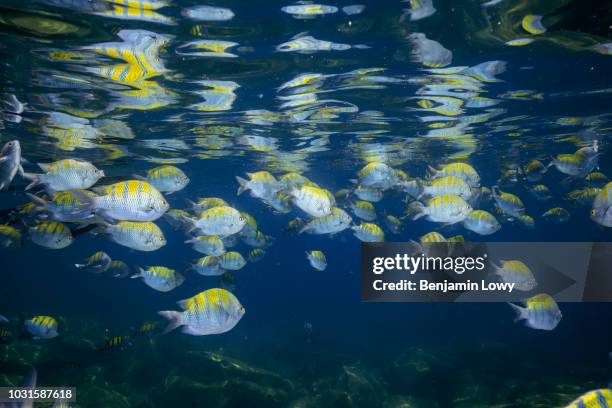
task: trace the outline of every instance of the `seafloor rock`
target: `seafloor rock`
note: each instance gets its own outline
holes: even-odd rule
[[[440,375],[443,364],[441,357],[435,355],[420,348],[410,348],[399,356],[393,363],[390,376],[393,380],[393,388],[401,390],[416,390],[423,391],[432,389],[431,385],[436,375]]]
[[[386,399],[386,387],[383,381],[377,376],[372,374],[371,370],[367,370],[359,366],[343,366],[340,375],[336,377],[326,377],[315,382],[312,387],[314,395],[312,398],[315,407],[352,407],[375,406],[380,405],[380,401]],[[305,407],[311,407],[303,402]]]
[[[124,395],[112,390],[112,387],[102,388],[97,386],[93,386],[82,390],[79,388],[78,398],[79,404],[84,407],[101,407],[124,408],[129,408],[132,406]]]
[[[439,404],[435,401],[421,399],[398,395],[393,395],[386,399],[382,405],[382,408],[438,408]]]
[[[219,408],[244,406],[253,407],[286,407],[290,398],[286,390],[262,385],[255,382],[236,379],[217,381],[204,384],[189,379],[182,376],[171,376],[166,379],[164,391],[158,395],[160,406],[175,406],[180,403],[180,407],[199,407],[203,404]]]
[[[186,363],[171,372],[165,379],[165,390],[158,397],[168,405],[187,399],[185,407],[199,405],[188,405],[192,402],[205,401],[211,406],[220,407],[230,406],[269,407],[285,407],[294,396],[295,390],[294,384],[289,380],[273,372],[250,365],[243,361],[219,353],[207,352],[188,352]],[[193,401],[191,396],[197,396]]]

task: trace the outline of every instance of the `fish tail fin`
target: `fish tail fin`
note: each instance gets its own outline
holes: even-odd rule
[[[521,320],[526,318],[525,313],[526,309],[522,307],[516,305],[512,303],[508,303],[509,306],[515,311],[516,315],[514,321],[515,323]]]
[[[48,202],[42,198],[30,193],[26,193],[26,194],[33,202],[39,206],[44,208],[47,204]]]
[[[79,263],[75,264],[75,267],[79,269],[85,268],[88,265],[84,264],[77,264]]]
[[[414,210],[415,214],[412,216],[412,220],[417,220],[425,216],[426,214],[425,210],[425,206],[420,202],[418,201],[414,201],[416,202],[411,203],[410,208]]]
[[[147,178],[136,174],[134,174],[131,176],[135,179],[142,181],[147,181]]]
[[[245,179],[238,176],[236,176],[236,180],[238,181],[239,185],[239,187],[237,191],[237,195],[241,195],[248,187],[248,180]]]
[[[370,49],[371,47],[367,45],[363,44],[355,44],[357,45],[353,45],[352,48],[361,49]]]
[[[162,334],[166,334],[180,326],[183,325],[182,318],[182,313],[175,311],[158,311],[158,315],[170,321],[164,330]]]
[[[75,198],[82,202],[77,208],[76,211],[81,211],[94,209],[95,205],[95,200],[96,196],[90,196],[78,190],[72,190],[72,194],[76,197]]]
[[[438,170],[431,166],[428,166],[427,170],[427,174],[429,178],[431,178],[435,177],[438,172]]]
[[[22,177],[26,179],[32,181],[25,188],[26,191],[29,190],[39,184],[40,184],[40,174],[31,173],[23,172]]]

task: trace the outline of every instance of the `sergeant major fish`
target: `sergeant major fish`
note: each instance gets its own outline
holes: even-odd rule
[[[164,332],[164,335],[178,327],[183,326],[182,332],[188,334],[198,336],[204,335],[225,333],[235,327],[245,313],[245,309],[231,292],[220,288],[213,288],[202,292],[190,298],[177,302],[183,311],[182,312],[172,311],[161,311],[157,313],[170,321]]]

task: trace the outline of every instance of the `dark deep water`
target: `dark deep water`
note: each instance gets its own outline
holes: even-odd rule
[[[22,192],[28,181],[17,175],[8,191],[0,192],[1,221],[22,230],[23,247],[0,252],[0,313],[12,321],[4,326],[11,335],[0,343],[0,386],[17,385],[30,366],[37,367],[39,386],[77,386],[77,407],[563,407],[586,391],[605,387],[612,378],[610,363],[612,308],[609,304],[559,304],[564,316],[555,331],[533,330],[513,321],[513,311],[505,304],[362,304],[359,297],[359,242],[348,229],[332,236],[284,233],[290,219],[310,217],[297,207],[282,215],[246,192],[238,197],[236,176],[267,170],[277,178],[288,172],[297,172],[327,190],[353,189],[357,172],[369,162],[383,162],[416,178],[427,178],[427,167],[458,161],[472,164],[484,185],[519,195],[536,224],[532,230],[506,220],[494,235],[483,237],[456,225],[444,227],[429,221],[404,219],[402,233],[393,235],[381,221],[384,214],[404,215],[407,193],[390,188],[375,206],[386,241],[410,241],[432,231],[476,241],[612,241],[612,230],[590,220],[591,204],[581,205],[564,197],[568,192],[588,186],[585,176],[569,178],[552,166],[537,183],[513,174],[533,159],[548,165],[552,157],[596,145],[599,153],[596,171],[612,176],[610,141],[612,57],[595,51],[594,47],[611,41],[612,5],[605,1],[504,1],[484,9],[478,1],[434,0],[435,14],[415,22],[401,16],[410,4],[397,1],[361,1],[367,7],[361,14],[349,16],[342,12],[298,20],[280,10],[291,2],[218,1],[213,5],[232,9],[235,16],[228,21],[193,21],[179,12],[197,3],[176,0],[156,12],[175,21],[175,25],[143,20],[126,20],[89,13],[94,5],[107,9],[109,3],[80,0],[0,1],[0,91],[5,102],[12,94],[27,105],[19,115],[5,103],[0,124],[0,144],[19,139],[27,172],[40,173],[36,165],[73,157],[91,162],[107,174],[97,185],[127,180],[169,160],[192,180],[183,190],[165,196],[172,209],[187,209],[187,200],[216,196],[254,217],[260,231],[274,238],[262,260],[230,273],[234,280],[198,275],[186,267],[201,255],[184,242],[186,232],[173,228],[164,217],[156,221],[169,243],[154,252],[142,252],[118,245],[99,234],[77,233],[71,246],[60,250],[42,248],[26,237],[35,217],[10,211],[31,200]],[[178,310],[174,303],[210,288],[225,286],[234,293],[247,312],[233,330],[216,336],[193,337],[178,332],[139,334],[134,330],[144,322],[163,322],[155,313],[160,310]],[[139,280],[114,278],[112,273],[91,274],[73,266],[98,250],[130,266],[164,265],[183,273],[186,282],[168,293],[157,292]],[[506,61],[505,69],[487,80],[463,73],[434,73],[412,59],[408,35],[420,31],[453,52],[450,67],[473,67],[488,61]],[[120,30],[146,30],[164,38],[164,44],[143,59],[115,58],[82,47],[120,41]],[[307,53],[275,52],[276,46],[305,31],[316,39],[369,47]],[[234,58],[179,55],[185,42],[205,39],[238,42],[227,50]],[[38,314],[56,317],[60,336],[49,340],[32,340],[21,322]],[[521,29],[521,19],[528,14],[541,14],[548,32],[535,36]],[[321,249],[327,257],[328,269],[319,273],[308,264],[304,251]],[[540,216],[552,207],[564,207],[572,217],[556,225]],[[109,337],[130,335],[132,344],[117,350],[98,350]],[[528,190],[536,183],[549,187],[551,199],[539,202]],[[299,86],[282,85],[305,73],[326,76]],[[527,46],[505,46],[505,41],[529,37],[537,40]],[[232,81],[202,94],[205,86],[195,81]],[[239,240],[233,249],[246,256],[253,248]],[[490,199],[475,206],[498,216]],[[473,106],[479,96],[493,99],[491,107]],[[316,96],[317,102],[295,102],[300,95]],[[350,213],[349,200],[337,198],[337,205]],[[39,186],[30,192],[45,196]]]

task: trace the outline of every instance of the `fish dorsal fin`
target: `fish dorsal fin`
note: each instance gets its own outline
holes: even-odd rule
[[[177,304],[181,309],[186,310],[188,306],[189,302],[192,298],[186,298],[188,299],[184,299],[177,302]]]
[[[308,36],[309,31],[304,31],[297,34],[290,38],[293,40],[301,38]]]

